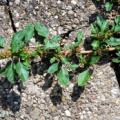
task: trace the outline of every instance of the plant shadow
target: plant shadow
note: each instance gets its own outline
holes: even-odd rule
[[[74,88],[73,86],[73,91],[71,95],[72,101],[75,102],[79,99],[81,95],[84,91],[84,86],[82,87],[78,86],[78,84],[75,84]]]
[[[45,77],[45,82],[43,86],[42,85],[42,90],[46,91],[48,89],[52,86],[53,80],[53,76],[52,76],[49,74],[48,73]]]
[[[38,43],[43,44],[44,42],[44,40],[45,38],[39,35],[38,35],[37,31],[35,31],[35,35],[34,35],[36,42],[40,42]]]
[[[120,64],[116,63],[113,63],[112,61],[111,66],[113,69],[115,73],[119,87],[120,89]]]
[[[14,114],[18,111],[20,110],[21,98],[20,94],[16,93],[13,89],[14,85],[7,80],[7,79],[2,77],[0,81],[0,107],[1,105],[4,110],[5,110],[9,108]],[[19,85],[18,89],[22,88],[20,86]]]
[[[36,63],[36,62],[33,62],[31,63],[31,71],[30,72],[31,72],[31,74],[33,74],[35,76],[36,74],[42,75],[47,72],[47,70],[50,65],[50,63],[48,58],[44,57],[41,61]],[[41,62],[42,61],[42,62]]]
[[[53,105],[57,106],[58,103],[59,105],[62,101],[62,87],[57,83],[54,87],[50,94],[50,98],[53,104]]]

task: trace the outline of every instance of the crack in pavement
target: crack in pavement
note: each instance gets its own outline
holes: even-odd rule
[[[9,0],[5,0],[5,4],[6,2],[5,6],[6,4],[5,9],[6,11],[7,9],[7,13],[8,12],[11,23],[12,30],[15,32],[17,32],[14,22],[10,8],[9,4]]]

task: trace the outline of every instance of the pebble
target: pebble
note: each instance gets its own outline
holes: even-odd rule
[[[71,112],[68,110],[65,111],[66,116],[70,117],[71,116]]]
[[[3,118],[7,117],[6,116],[6,111],[2,111],[1,116]]]
[[[76,18],[74,18],[73,21],[73,23],[78,24],[79,24],[79,20]]]
[[[35,10],[39,10],[39,6],[37,6],[36,5]]]
[[[40,120],[46,120],[44,116],[40,116]]]
[[[120,92],[118,88],[116,87],[114,87],[114,89],[113,87],[111,91],[113,95],[116,95]]]
[[[57,116],[53,118],[55,119],[53,120],[59,120],[61,119]]]
[[[77,0],[71,0],[71,3],[75,5],[77,4]]]
[[[40,110],[37,108],[35,108],[31,113],[31,118],[34,120],[39,118]]]
[[[20,0],[15,0],[15,3],[18,4],[20,3]]]
[[[89,8],[91,11],[95,11],[96,9],[95,5],[90,5]]]
[[[16,23],[15,24],[16,28],[19,28],[19,22],[18,22]]]
[[[68,12],[69,15],[73,15],[75,13],[71,10],[69,11]]]
[[[68,5],[66,9],[68,10],[72,10],[72,6],[70,6]]]

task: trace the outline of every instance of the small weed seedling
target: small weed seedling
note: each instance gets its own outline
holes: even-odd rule
[[[12,58],[12,62],[5,68],[0,71],[0,74],[5,75],[7,78],[11,83],[15,83],[16,79],[18,77],[24,82],[28,80],[29,74],[30,61],[36,57],[36,56],[40,56],[41,58],[45,56],[50,59],[49,60],[51,64],[51,65],[48,69],[48,73],[52,74],[56,74],[59,81],[62,85],[68,85],[69,83],[69,70],[74,70],[80,68],[82,68],[87,65],[91,65],[97,63],[103,56],[108,55],[109,51],[113,51],[116,50],[116,54],[118,57],[112,60],[113,62],[120,63],[120,41],[119,37],[120,27],[120,16],[116,16],[115,22],[110,23],[102,18],[101,16],[97,17],[97,22],[91,25],[92,32],[91,36],[93,41],[90,45],[91,46],[91,50],[85,51],[81,51],[83,34],[80,30],[77,34],[77,40],[74,45],[71,45],[63,48],[60,44],[61,37],[57,35],[55,36],[51,39],[49,39],[49,31],[45,26],[40,23],[36,23],[35,26],[28,24],[25,29],[18,32],[13,35],[12,38],[10,45],[10,49],[4,51],[0,53],[0,59],[8,58]],[[78,77],[78,85],[80,86],[84,86],[90,77],[89,69],[87,69],[79,74]],[[34,37],[35,31],[36,31],[38,35],[44,38],[43,43],[43,44],[37,42],[34,50],[30,50],[30,46],[27,46],[30,39]],[[6,42],[4,38],[0,35],[0,47],[4,47]],[[70,56],[76,56],[76,57],[78,61],[77,64],[70,60]],[[14,62],[14,59],[17,59],[17,62]]]

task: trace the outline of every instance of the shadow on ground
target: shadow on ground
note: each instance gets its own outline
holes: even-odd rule
[[[1,78],[0,83],[0,106],[2,106],[2,108],[6,110],[8,108],[14,113],[15,113],[20,110],[21,98],[21,96],[14,91],[13,88],[14,85],[9,82],[6,78]],[[18,88],[20,89],[19,86]]]
[[[73,87],[73,91],[71,95],[72,101],[75,102],[79,99],[81,95],[84,91],[84,87],[77,86],[79,85],[77,84]]]
[[[61,103],[62,101],[62,90],[61,86],[57,83],[54,87],[50,94],[50,98],[54,106],[55,105],[56,107],[56,105]]]
[[[120,64],[116,63],[111,63],[111,66],[114,70],[117,80],[119,86],[120,88]]]

